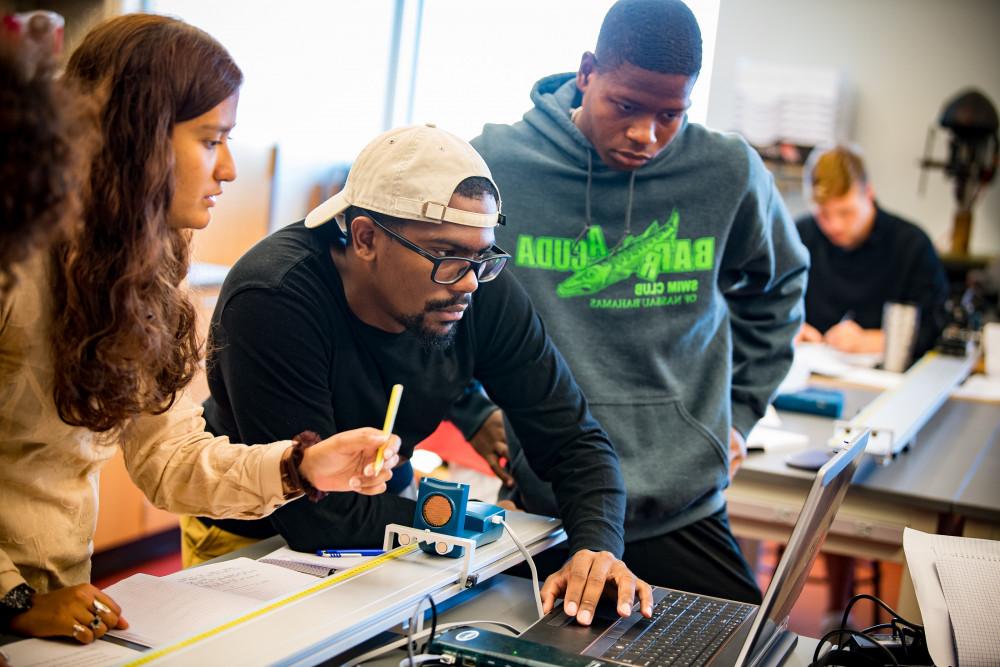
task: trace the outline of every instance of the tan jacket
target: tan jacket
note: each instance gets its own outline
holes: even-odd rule
[[[52,301],[49,287],[47,255],[41,254],[19,268],[19,285],[0,303],[0,596],[24,581],[41,592],[89,581],[94,532],[96,528],[99,470],[120,445],[130,476],[156,506],[170,511],[223,518],[256,518],[267,515],[284,502],[278,462],[290,441],[247,447],[206,433],[201,407],[183,395],[167,413],[137,417],[118,437],[97,434],[83,428],[70,426],[60,420],[52,397],[53,373],[49,341]]]

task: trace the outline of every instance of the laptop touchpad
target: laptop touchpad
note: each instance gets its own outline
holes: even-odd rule
[[[572,653],[581,653],[620,619],[616,611],[614,601],[607,600],[598,604],[593,623],[589,626],[580,626],[574,619],[563,612],[561,605],[555,608],[545,620],[534,625],[523,634],[522,638],[550,645]],[[629,625],[635,622],[630,619],[623,619]],[[637,613],[632,618],[642,618]]]

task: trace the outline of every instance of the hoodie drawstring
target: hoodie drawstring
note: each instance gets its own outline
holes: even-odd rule
[[[580,242],[589,231],[592,226],[591,201],[592,183],[593,153],[588,148],[587,152],[588,162],[585,207],[585,220],[584,227],[574,240],[574,245]],[[609,252],[614,252],[631,234],[631,220],[634,192],[634,187],[636,175],[636,170],[632,170],[630,174],[627,197],[627,205],[625,215],[624,233],[615,245]]]
[[[592,178],[592,153],[589,149],[587,151],[588,163],[586,191],[585,204],[585,223],[583,228],[574,241],[574,245],[580,242],[589,231],[591,224],[591,200]]]
[[[625,222],[625,228],[623,236],[619,241],[619,244],[631,234],[631,219],[635,180],[636,176],[636,172],[634,169],[630,174]]]

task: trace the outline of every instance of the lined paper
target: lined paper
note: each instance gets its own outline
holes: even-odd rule
[[[84,645],[75,641],[48,639],[28,639],[7,644],[0,647],[13,667],[105,667],[122,663],[139,655],[139,651],[106,641],[100,640]]]
[[[172,642],[232,619],[260,605],[260,601],[242,595],[203,588],[144,574],[136,574],[105,589],[106,593],[120,605],[124,616],[131,626],[126,630],[112,629],[108,634],[137,644],[152,647]]]
[[[238,558],[227,561],[205,565],[180,571],[162,578],[170,581],[237,594],[258,600],[265,601],[293,593],[316,582],[315,577],[288,569],[268,565],[249,558]]]
[[[260,558],[257,562],[275,565],[319,577],[325,577],[339,570],[345,570],[366,563],[374,557],[342,557],[336,558],[319,556],[312,553],[294,551],[286,547],[282,547]]]

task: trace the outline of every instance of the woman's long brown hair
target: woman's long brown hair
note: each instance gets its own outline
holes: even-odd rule
[[[206,33],[180,21],[156,15],[133,14],[109,20],[91,31],[70,59],[65,76],[83,90],[104,99],[99,121],[102,142],[93,159],[80,234],[55,248],[54,318],[51,341],[54,364],[54,398],[61,420],[96,431],[114,430],[142,412],[165,412],[194,375],[200,354],[194,309],[181,285],[189,266],[189,232],[172,228],[167,222],[174,182],[171,135],[175,124],[199,117],[238,91],[243,75],[226,50]]]

